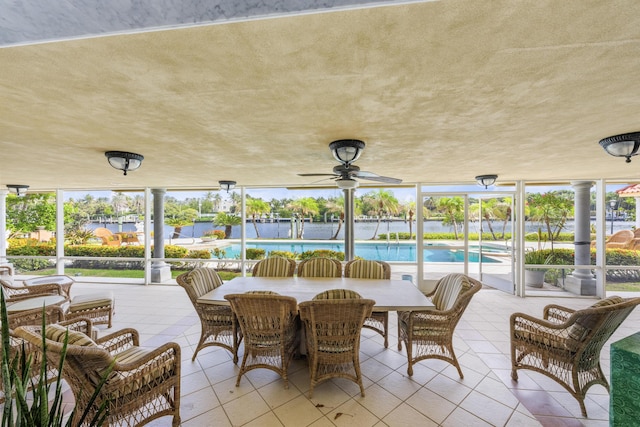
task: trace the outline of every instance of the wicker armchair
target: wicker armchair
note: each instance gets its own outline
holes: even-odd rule
[[[42,325],[43,317],[44,312],[46,324],[56,323],[69,328],[69,330],[81,332],[89,336],[93,335],[92,323],[90,319],[82,318],[71,320],[64,320],[64,312],[59,306],[50,306],[48,307],[28,310],[13,314],[8,315],[9,335],[9,341],[10,345],[9,354],[10,360],[12,360],[24,351],[25,361],[30,355],[32,358],[31,362],[32,368],[31,373],[33,382],[37,383],[40,374],[40,370],[34,367],[39,365],[41,360],[40,354],[34,345],[22,339],[15,335],[14,329],[20,326],[30,325],[37,326]],[[47,373],[47,381],[54,381],[58,376],[57,366],[49,365]],[[4,388],[1,371],[0,374],[0,404],[5,401]]]
[[[605,248],[608,249],[616,248],[619,249],[625,249],[632,245],[635,237],[633,230],[620,230],[611,235],[605,242]],[[592,241],[590,247],[595,248],[596,246],[596,241]]]
[[[387,262],[356,259],[350,261],[345,265],[344,272],[345,277],[353,278],[372,279],[390,279],[391,271],[390,266]],[[363,327],[373,330],[381,335],[384,339],[384,347],[388,348],[388,312],[373,311],[370,316],[365,321]]]
[[[241,294],[230,294],[225,296],[238,320],[244,339],[244,350],[242,362],[236,383],[239,387],[241,377],[251,370],[262,368],[269,369],[277,373],[283,378],[285,387],[288,388],[288,380],[287,371],[289,364],[298,345],[297,332],[299,328],[299,319],[297,313],[297,303],[295,298],[280,295],[270,291],[254,291]]]
[[[474,294],[480,290],[482,286],[480,282],[462,274],[449,274],[438,281],[435,290],[427,295],[434,303],[435,309],[431,310],[404,312],[398,312],[398,350],[402,350],[402,341],[407,349],[408,367],[407,372],[409,376],[413,376],[413,365],[421,360],[432,358],[443,360],[455,366],[461,379],[464,377],[454,351],[453,342],[453,336],[455,328]]]
[[[545,306],[542,320],[523,313],[514,313],[510,320],[512,379],[518,380],[517,369],[528,369],[543,374],[561,384],[579,403],[583,416],[587,416],[584,400],[588,389],[595,384],[600,384],[609,390],[609,385],[600,365],[600,354],[602,347],[619,326],[640,302],[640,298],[631,298],[625,299],[616,296],[604,299],[586,309],[574,310],[553,304]]]
[[[233,361],[237,364],[238,358],[237,351],[242,337],[238,332],[238,324],[230,307],[221,305],[204,304],[197,302],[198,298],[223,284],[222,280],[214,269],[206,268],[196,268],[192,271],[179,275],[176,279],[178,284],[185,289],[201,321],[201,337],[192,358],[193,362],[199,351],[207,346],[220,346],[230,351],[233,355]]]
[[[160,417],[169,415],[173,417],[172,424],[176,427],[180,424],[180,377],[181,359],[180,346],[175,343],[167,343],[155,349],[139,347],[139,336],[135,329],[124,329],[94,341],[84,334],[68,331],[69,335],[62,375],[73,391],[76,403],[76,410],[70,425],[78,425],[80,416],[86,409],[89,415],[86,419],[90,421],[102,403],[106,402],[108,413],[106,425],[135,426],[145,424]],[[48,325],[45,329],[48,362],[55,366],[59,366],[66,330],[57,325]],[[43,345],[41,327],[33,326],[24,326],[16,329],[15,334],[40,349]],[[93,403],[91,397],[104,375],[112,365],[111,371]]]
[[[295,260],[282,257],[270,257],[260,261],[254,265],[252,272],[252,276],[257,277],[293,277],[296,266]]]
[[[359,360],[360,337],[365,318],[369,317],[375,301],[368,299],[363,299],[355,292],[348,290],[334,289],[319,294],[311,301],[306,301],[299,304],[300,316],[305,328],[307,356],[309,361],[310,381],[309,399],[313,394],[313,389],[319,383],[331,378],[346,378],[356,383],[360,388],[361,396],[365,396]]]
[[[327,258],[319,257],[317,258],[311,258],[300,262],[298,266],[298,277],[342,277],[342,263],[338,260]]]
[[[68,296],[59,284],[46,284],[25,286],[21,285],[13,285],[6,281],[0,279],[0,284],[2,287],[2,291],[4,294],[7,305],[10,305],[11,303],[38,296],[51,295],[59,295],[64,296],[68,301]]]
[[[94,235],[102,240],[102,244],[108,246],[120,246],[122,243],[122,238],[119,234],[115,234],[106,228],[100,227],[93,230]]]

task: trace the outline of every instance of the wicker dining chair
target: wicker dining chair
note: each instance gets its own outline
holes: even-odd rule
[[[383,261],[379,261],[357,259],[347,262],[344,268],[344,276],[350,278],[373,279],[390,279],[391,273],[390,265]],[[388,349],[388,321],[389,315],[387,311],[373,311],[370,317],[366,318],[363,327],[370,329],[380,334],[384,339],[384,347]]]
[[[198,303],[198,298],[223,284],[222,280],[214,269],[201,267],[179,275],[176,279],[178,284],[185,289],[201,321],[201,337],[192,358],[193,362],[199,351],[207,346],[219,346],[231,351],[234,363],[238,362],[238,347],[243,336],[238,333],[238,324],[230,307],[228,306]]]
[[[293,277],[296,266],[295,260],[287,258],[274,256],[261,260],[255,264],[252,270],[252,277]]]
[[[339,261],[334,259],[322,257],[318,257],[301,261],[298,266],[298,277],[342,277],[342,263]]]
[[[79,419],[86,410],[88,414],[87,420],[91,420],[102,404],[106,404],[108,414],[105,425],[138,426],[164,416],[173,416],[172,425],[176,427],[180,424],[180,384],[181,354],[179,345],[172,342],[166,343],[156,348],[139,347],[139,335],[135,329],[125,329],[105,336],[94,341],[86,335],[54,324],[45,326],[46,358],[54,366],[60,366],[65,337],[68,333],[68,342],[62,368],[62,376],[68,383],[74,395],[76,406],[71,424],[75,426],[79,425]],[[40,350],[43,345],[42,326],[21,326],[14,331],[17,336],[29,342]],[[98,387],[106,372],[109,372],[105,383]],[[92,396],[96,389],[98,394],[94,402]]]
[[[300,327],[299,318],[297,314],[297,303],[295,298],[280,295],[270,291],[252,291],[242,294],[231,294],[224,296],[229,302],[241,328],[244,340],[244,349],[242,362],[235,386],[239,386],[242,375],[254,369],[269,369],[277,373],[283,378],[285,388],[289,388],[287,370],[294,353],[298,345],[298,331]]]
[[[313,390],[316,385],[331,378],[344,378],[354,382],[360,387],[361,397],[365,396],[359,360],[360,337],[363,324],[365,320],[370,314],[375,301],[361,298],[360,295],[350,290],[334,289],[319,294],[311,301],[306,301],[299,304],[300,316],[305,328],[307,358],[309,362],[310,383],[309,398],[313,396]]]
[[[640,298],[622,298],[617,295],[601,300],[589,307],[581,310],[575,310],[553,304],[547,305],[544,309],[542,319],[522,313],[513,313],[510,320],[512,379],[518,381],[518,369],[528,369],[542,374],[552,379],[561,385],[578,401],[583,416],[588,417],[584,402],[588,389],[597,383],[610,390],[609,385],[600,365],[600,353],[603,346],[620,325],[640,302]]]
[[[413,365],[419,361],[431,358],[443,360],[455,366],[461,379],[464,377],[454,351],[453,336],[455,328],[474,294],[482,288],[482,283],[463,274],[449,274],[439,280],[434,290],[428,294],[435,306],[434,310],[424,310],[398,313],[398,350],[402,350],[402,341],[406,347],[408,363],[407,374],[413,376]]]

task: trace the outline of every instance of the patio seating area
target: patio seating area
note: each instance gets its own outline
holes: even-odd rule
[[[141,345],[155,347],[171,341],[179,343],[182,352],[181,417],[183,426],[226,425],[292,426],[311,425],[316,426],[347,425],[354,426],[395,425],[456,426],[463,425],[486,426],[608,426],[609,395],[600,384],[591,388],[584,401],[590,418],[584,419],[577,401],[558,384],[538,373],[522,371],[516,384],[511,379],[509,320],[512,313],[521,312],[540,317],[544,306],[554,303],[577,309],[591,305],[595,300],[588,298],[531,297],[523,299],[494,290],[483,289],[474,296],[455,331],[454,347],[465,377],[461,380],[455,367],[441,360],[427,360],[415,365],[413,377],[407,377],[407,354],[391,346],[385,350],[382,337],[374,331],[362,329],[360,360],[366,397],[361,397],[359,387],[351,381],[341,378],[329,380],[315,387],[312,399],[308,398],[310,384],[307,359],[293,359],[289,368],[289,388],[285,389],[279,375],[269,370],[253,370],[244,375],[239,387],[235,386],[239,368],[232,360],[233,355],[221,347],[204,347],[194,362],[192,356],[200,337],[200,321],[184,290],[177,286],[166,285],[150,286],[76,282],[73,291],[77,294],[111,291],[118,300],[118,313],[113,319],[113,327],[97,326],[101,335],[132,326],[139,331]],[[635,310],[602,349],[602,363],[605,374],[609,378],[609,344],[636,332],[640,311]],[[396,313],[390,313],[390,341],[396,342]],[[152,421],[151,426],[171,426],[171,416]]]

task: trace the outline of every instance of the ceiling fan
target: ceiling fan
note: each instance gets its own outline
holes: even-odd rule
[[[359,157],[366,144],[362,140],[348,139],[344,139],[331,142],[329,147],[333,154],[335,159],[342,163],[333,168],[333,173],[311,173],[297,174],[300,176],[329,176],[333,177],[339,189],[353,189],[357,188],[359,184],[356,178],[392,184],[400,184],[402,180],[396,178],[381,176],[372,172],[363,171],[357,166],[353,164]]]

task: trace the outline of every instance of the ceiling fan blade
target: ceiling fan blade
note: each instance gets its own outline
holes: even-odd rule
[[[333,177],[340,176],[335,174],[329,173],[302,173],[300,174],[296,174],[299,176],[331,176]]]
[[[382,182],[386,183],[399,184],[403,180],[396,178],[381,176],[372,172],[364,171],[359,171],[353,176],[360,178],[372,181]]]

